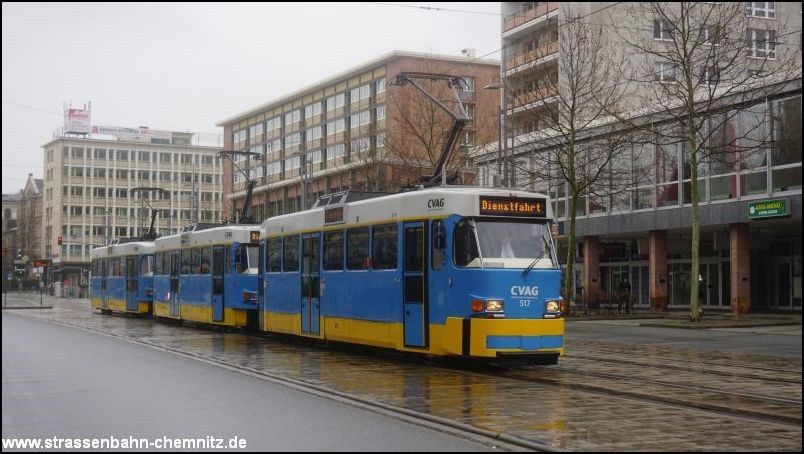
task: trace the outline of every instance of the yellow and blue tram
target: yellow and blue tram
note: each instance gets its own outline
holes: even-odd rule
[[[157,238],[154,243],[155,270],[154,283],[154,316],[211,324],[244,327],[250,325],[257,326],[259,322],[258,284],[259,225],[191,225],[178,234]]]
[[[90,254],[91,260],[91,303],[93,308],[99,309],[103,312],[120,312],[144,314],[152,313],[153,289],[153,255],[154,245],[152,241],[134,241],[113,244],[93,249]]]
[[[527,357],[542,363],[555,363],[564,350],[564,325],[560,287],[561,274],[551,233],[551,208],[546,196],[527,192],[478,188],[440,187],[350,201],[348,193],[323,196],[311,210],[270,218],[262,223],[261,299],[262,329],[266,331],[436,355],[481,358]]]

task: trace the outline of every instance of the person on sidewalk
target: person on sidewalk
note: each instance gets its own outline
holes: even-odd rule
[[[621,300],[625,306],[625,311],[627,315],[631,313],[630,303],[631,297],[631,285],[627,277],[624,277],[621,282],[619,286],[619,291]]]

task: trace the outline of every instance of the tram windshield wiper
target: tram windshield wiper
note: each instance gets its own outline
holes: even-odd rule
[[[527,274],[538,262],[550,249],[547,241],[543,235],[541,237],[543,241],[544,247],[541,253],[532,261],[528,267],[523,270],[523,276],[526,276]]]

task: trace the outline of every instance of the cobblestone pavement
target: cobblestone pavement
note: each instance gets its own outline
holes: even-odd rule
[[[568,356],[560,359],[559,366],[470,370],[446,367],[443,363],[423,364],[306,345],[269,338],[205,329],[125,316],[105,316],[91,310],[88,300],[45,298],[45,304],[53,304],[53,310],[4,311],[2,316],[26,316],[46,319],[108,333],[318,385],[378,401],[541,442],[558,449],[614,451],[655,450],[669,451],[710,450],[714,451],[771,450],[801,451],[802,445],[801,410],[802,384],[801,358],[777,357],[588,340],[567,339]]]

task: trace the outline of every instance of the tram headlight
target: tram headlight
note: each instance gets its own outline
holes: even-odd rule
[[[545,308],[545,312],[550,313],[556,313],[560,311],[560,302],[555,300],[551,300],[546,302]]]
[[[487,312],[499,313],[503,312],[504,306],[504,302],[501,300],[497,300],[473,299],[471,302],[471,307],[472,311],[476,313]]]
[[[486,300],[485,303],[485,312],[502,312],[504,307],[504,302],[501,300]]]

